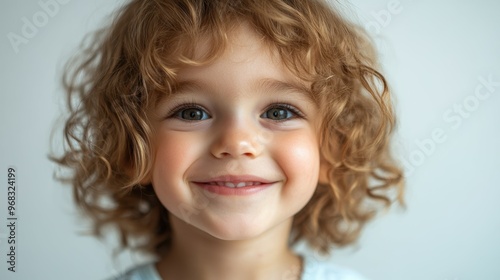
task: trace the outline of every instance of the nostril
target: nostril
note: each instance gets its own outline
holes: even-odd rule
[[[221,155],[221,157],[226,157],[231,156],[231,154],[227,152],[222,152]]]
[[[261,152],[263,144],[255,139],[253,131],[247,127],[244,128],[236,129],[231,129],[227,128],[226,130],[222,131],[215,136],[211,145],[211,152],[216,158],[231,157],[247,157],[254,158]]]

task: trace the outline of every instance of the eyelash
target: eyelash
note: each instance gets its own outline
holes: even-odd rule
[[[202,111],[206,112],[208,111],[206,109],[198,104],[191,102],[187,103],[184,103],[179,105],[175,107],[171,110],[170,111],[167,118],[179,118],[175,115],[177,115],[184,110],[189,109],[198,109]],[[205,113],[210,117],[212,117],[207,113]],[[184,121],[188,121],[190,120],[186,120]]]
[[[293,116],[290,118],[282,120],[273,120],[277,122],[297,118],[305,119],[305,115],[297,108],[296,107],[286,103],[282,103],[276,102],[267,107],[264,111],[265,112],[266,112],[272,109],[285,109],[293,113],[294,116]]]
[[[294,115],[291,117],[286,119],[280,120],[272,120],[276,122],[279,122],[291,119],[298,118],[305,119],[305,116],[299,109],[292,105],[286,103],[282,103],[276,102],[267,107],[261,115],[268,111],[272,109],[284,109],[289,111]],[[167,118],[178,118],[177,115],[184,110],[189,109],[198,109],[203,111],[210,117],[212,116],[206,112],[208,111],[203,107],[196,103],[190,102],[188,103],[180,104],[172,109],[169,114]],[[184,121],[189,121],[188,119]]]

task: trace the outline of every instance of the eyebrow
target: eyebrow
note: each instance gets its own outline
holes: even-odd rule
[[[299,93],[305,97],[314,104],[318,105],[315,99],[314,99],[310,89],[304,85],[300,83],[288,82],[278,80],[271,78],[263,78],[258,80],[251,85],[252,90],[260,91],[264,90],[274,92],[295,92]],[[174,95],[185,93],[191,91],[202,91],[210,87],[202,81],[198,80],[179,81],[173,88],[171,93]]]
[[[260,89],[262,88],[267,90],[279,92],[288,91],[296,92],[300,93],[311,101],[316,105],[316,100],[314,100],[311,90],[303,84],[299,83],[286,82],[274,79],[264,78],[265,79],[258,80],[254,87]]]
[[[202,90],[202,89],[207,87],[200,81],[186,80],[188,81],[182,81],[175,84],[172,90],[172,93],[173,95],[186,92],[186,91],[195,90]]]

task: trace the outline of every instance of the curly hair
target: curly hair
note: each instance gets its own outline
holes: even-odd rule
[[[67,71],[63,78],[69,114],[64,127],[64,153],[58,156],[51,156],[52,160],[72,171],[69,176],[58,178],[71,183],[75,201],[92,221],[93,234],[101,236],[105,227],[111,225],[117,229],[121,238],[121,248],[129,247],[147,253],[156,254],[171,242],[171,230],[167,211],[158,200],[150,183],[142,184],[152,167],[152,131],[146,115],[147,109],[175,87],[177,70],[184,65],[199,65],[213,61],[224,52],[228,39],[227,34],[242,22],[248,23],[265,42],[278,53],[283,64],[298,77],[310,83],[313,96],[317,99],[323,116],[320,151],[328,182],[319,183],[309,203],[294,216],[291,239],[292,244],[304,239],[314,249],[327,255],[332,247],[350,244],[356,240],[365,224],[380,212],[382,205],[387,209],[396,199],[404,207],[403,171],[391,155],[390,142],[395,123],[389,88],[385,79],[378,71],[373,44],[363,30],[346,19],[326,1],[316,0],[132,0],[118,10],[110,25],[93,33],[88,46],[82,47],[83,52],[68,62]],[[194,58],[194,49],[202,37],[210,42],[209,49],[203,57]],[[133,240],[141,240],[133,247]]]

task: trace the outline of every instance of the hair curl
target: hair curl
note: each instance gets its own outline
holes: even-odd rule
[[[68,64],[68,71],[63,80],[69,112],[64,128],[65,152],[60,156],[51,156],[52,160],[72,171],[71,175],[60,179],[71,181],[75,201],[92,220],[94,234],[100,236],[105,225],[115,226],[120,234],[122,248],[132,247],[132,240],[142,240],[133,249],[155,254],[170,241],[170,227],[167,211],[158,200],[151,185],[140,185],[152,167],[151,129],[146,116],[147,108],[156,102],[161,94],[168,94],[175,85],[176,71],[183,65],[208,63],[219,56],[225,49],[228,33],[241,22],[246,22],[276,50],[285,66],[300,78],[311,83],[311,91],[320,104],[324,119],[321,131],[321,156],[324,165],[328,166],[328,184],[319,184],[311,200],[294,218],[291,242],[306,240],[312,248],[327,255],[332,245],[346,245],[355,241],[364,225],[379,211],[379,207],[369,206],[371,202],[381,202],[386,208],[392,203],[391,192],[395,191],[397,199],[403,206],[403,173],[390,154],[390,139],[395,123],[388,86],[385,79],[378,71],[372,44],[362,29],[346,20],[325,1],[315,0],[133,0],[119,10],[110,26],[96,31],[83,52]],[[194,59],[194,48],[201,37],[208,39],[210,48],[202,59]]]

